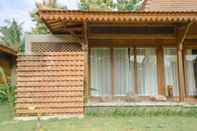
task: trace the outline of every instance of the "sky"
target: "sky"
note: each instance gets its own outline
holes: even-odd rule
[[[0,26],[4,26],[5,24],[5,20],[8,19],[16,19],[17,22],[22,23],[23,29],[23,31],[27,32],[31,30],[31,29],[34,25],[34,24],[31,19],[30,14],[30,12],[36,8],[35,5],[35,1],[37,0],[0,0]],[[66,8],[73,10],[77,9],[79,4],[79,0],[58,0],[58,3],[64,6],[64,5],[68,7]]]

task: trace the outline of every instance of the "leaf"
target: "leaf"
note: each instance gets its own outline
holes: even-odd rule
[[[6,25],[1,27],[0,28],[0,32],[2,35],[0,36],[0,40],[1,38],[3,42],[9,47],[15,50],[19,50],[19,47],[21,47],[23,34],[22,31],[22,24],[18,24],[14,19],[10,20],[5,20]]]

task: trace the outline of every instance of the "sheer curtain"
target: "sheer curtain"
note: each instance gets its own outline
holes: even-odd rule
[[[91,95],[94,96],[111,96],[111,61],[110,49],[106,48],[92,48],[91,51],[90,61],[91,63]]]
[[[140,96],[156,96],[158,91],[157,81],[157,74],[156,57],[156,49],[152,48],[137,48],[137,68],[138,86],[139,90],[138,91]]]
[[[173,86],[173,96],[178,96],[179,94],[178,84],[177,69],[177,52],[175,48],[165,48],[164,51],[164,59],[165,67],[164,65],[165,69],[165,82],[166,94],[170,95],[168,93],[168,89],[167,89],[169,85],[172,86]]]
[[[123,48],[115,48],[114,50],[114,54],[115,58],[114,59],[115,63],[114,68],[115,66],[115,95],[118,96],[127,96],[131,95],[134,88],[134,62],[133,49]]]
[[[197,79],[195,75],[197,68],[196,63],[197,65],[197,51],[192,51],[192,49],[188,49],[186,52],[185,62],[186,76],[187,91],[187,95],[190,96],[196,96],[197,94],[197,89],[196,82],[197,84],[196,80],[197,82],[196,78]]]

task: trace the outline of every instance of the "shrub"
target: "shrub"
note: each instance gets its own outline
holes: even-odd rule
[[[2,77],[0,77],[3,82],[2,86],[1,84],[0,87],[0,100],[1,104],[3,102],[7,102],[12,106],[14,106],[15,98],[15,87],[11,86],[8,84],[6,75],[2,67],[0,67],[0,76]]]
[[[15,87],[9,86],[7,86],[3,85],[5,86],[0,86],[0,103],[7,102],[12,106],[14,106],[15,100]]]

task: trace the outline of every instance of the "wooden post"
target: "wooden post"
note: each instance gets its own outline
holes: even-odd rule
[[[82,49],[84,52],[84,57],[85,57],[84,61],[85,67],[84,65],[85,70],[84,75],[84,89],[85,101],[87,102],[90,92],[89,94],[90,90],[89,92],[89,80],[88,82],[89,78],[89,64],[88,59],[89,61],[88,45],[88,33],[87,29],[88,31],[87,23],[85,22],[82,24],[84,25],[83,27],[83,31],[84,37],[82,41]]]
[[[179,93],[179,101],[184,101],[185,93],[185,78],[184,67],[183,56],[184,58],[183,53],[183,46],[185,39],[186,38],[190,28],[193,23],[194,22],[190,22],[190,23],[185,26],[184,26],[177,28],[177,55],[178,71],[178,77]]]
[[[157,71],[158,85],[158,94],[162,96],[166,95],[165,94],[165,88],[164,79],[165,81],[164,74],[164,52],[162,47],[159,47],[157,50],[157,54],[156,52],[157,56]]]
[[[179,101],[184,101],[184,97],[185,93],[184,91],[185,87],[185,80],[184,75],[183,62],[183,58],[182,60],[183,56],[182,50],[179,46],[177,49],[177,55],[178,69],[178,81],[179,85],[178,83],[179,87]]]

